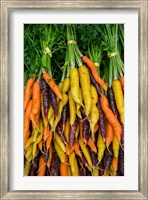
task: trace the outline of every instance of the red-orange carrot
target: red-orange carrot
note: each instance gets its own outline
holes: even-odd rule
[[[121,86],[124,92],[124,76],[121,76],[120,78]]]
[[[95,65],[87,56],[84,56],[83,55],[82,60],[88,67],[90,69],[93,76],[97,83],[106,91],[107,91],[107,86],[103,80],[103,78],[102,80],[98,73],[97,69]]]
[[[24,143],[25,145],[29,137],[30,133],[29,129],[30,121],[30,114],[32,107],[32,100],[30,100],[25,113],[24,120]]]
[[[28,105],[29,101],[31,97],[32,91],[31,91],[33,84],[35,80],[35,76],[33,76],[33,78],[28,79],[25,89],[24,96],[24,111],[25,111]]]
[[[68,176],[68,156],[65,157],[65,162],[60,162],[60,175],[63,176]]]
[[[39,159],[39,168],[37,176],[44,176],[46,171],[46,162],[44,161],[44,157],[42,154]]]
[[[105,140],[107,148],[108,148],[111,142],[113,141],[114,135],[113,129],[110,123],[108,121],[106,128],[106,135]]]
[[[33,115],[36,115],[40,113],[41,101],[41,92],[40,83],[36,81],[35,83],[34,81],[32,92],[32,111]]]
[[[100,97],[100,101],[102,109],[108,121],[112,126],[114,131],[114,133],[118,139],[119,141],[120,142],[122,130],[122,128],[118,120],[115,116],[112,111],[109,107],[109,103],[108,100],[105,95],[103,95]]]
[[[45,81],[46,81],[49,86],[57,96],[61,99],[62,99],[62,95],[58,87],[52,77],[47,73],[43,73],[43,77]]]

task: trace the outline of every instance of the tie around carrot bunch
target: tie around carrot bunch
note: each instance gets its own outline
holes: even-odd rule
[[[24,168],[24,175],[27,176],[124,176],[124,100],[123,65],[117,69],[113,68],[111,64],[102,68],[103,55],[106,50],[102,44],[101,45],[94,43],[88,46],[86,53],[82,54],[78,46],[75,29],[69,23],[65,28],[66,45],[64,48],[65,54],[63,60],[63,67],[56,68],[57,71],[60,70],[61,77],[59,82],[55,81],[54,72],[55,74],[55,66],[51,65],[54,58],[54,53],[60,49],[58,41],[59,36],[58,25],[54,30],[53,25],[46,25],[42,26],[42,34],[40,37],[40,67],[32,72],[27,81],[24,92],[24,157],[25,161]],[[102,31],[106,35],[109,28],[103,25]],[[112,54],[108,61],[111,62],[111,57],[115,58],[114,59],[113,63],[118,63],[115,59],[116,54]],[[115,32],[117,34],[115,25],[110,26]]]

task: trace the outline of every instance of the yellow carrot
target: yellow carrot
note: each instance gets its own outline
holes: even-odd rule
[[[80,84],[81,85],[83,100],[84,100],[85,108],[84,106],[86,116],[90,116],[89,115],[91,111],[91,94],[90,83],[90,79],[89,72],[87,68],[88,67],[82,66],[80,67],[79,68]]]
[[[79,142],[80,146],[85,157],[89,165],[92,167],[92,163],[89,150],[87,146],[85,146],[85,145],[81,139],[80,137]]]
[[[76,108],[77,116],[81,119],[82,119],[81,112],[80,113],[81,104],[77,103],[76,104]],[[82,103],[83,101],[82,96],[82,92],[80,86],[79,89],[79,98]]]
[[[112,84],[114,94],[117,107],[118,110],[120,115],[120,119],[123,125],[124,123],[124,98],[122,89],[121,84],[119,80],[114,80]]]
[[[73,151],[69,156],[69,162],[71,170],[72,176],[79,176],[79,170],[78,165],[75,154]]]
[[[69,143],[69,139],[70,125],[70,121],[69,116],[66,121],[65,127],[64,130],[64,135],[66,139],[67,143]]]
[[[55,132],[54,137],[54,138],[58,144],[62,151],[66,153],[66,149],[65,145],[62,141],[59,135]]]
[[[61,114],[64,106],[67,104],[68,100],[68,95],[64,93],[62,93],[62,101],[61,99],[58,105],[58,116],[54,122],[53,128],[53,132],[54,131],[57,125],[61,118]]]
[[[75,102],[81,104],[83,107],[83,105],[79,98],[79,74],[77,68],[71,68],[70,71],[70,87],[72,96]]]
[[[97,140],[98,154],[98,161],[100,164],[101,159],[102,160],[106,146],[105,147],[105,143],[100,133],[99,132],[98,140]]]
[[[29,176],[30,166],[31,168],[31,162],[26,161],[24,171],[24,176]]]
[[[54,146],[59,158],[60,158],[61,163],[62,162],[65,162],[65,157],[66,155],[61,149],[57,142],[54,140]]]
[[[25,156],[27,160],[32,153],[33,148],[33,144],[31,144],[27,149],[25,155]]]
[[[99,174],[99,169],[100,168],[97,167],[93,168],[92,172],[92,176],[98,176]]]
[[[70,85],[70,78],[68,77],[66,78],[65,78],[62,88],[61,92],[62,90],[62,93],[65,93],[69,91]]]
[[[115,158],[118,158],[119,152],[120,144],[116,136],[115,135],[112,143],[113,145],[113,153]]]
[[[74,100],[72,96],[71,90],[70,89],[68,93],[69,99],[69,103],[70,117],[70,125],[73,125],[75,121],[76,117],[76,105]]]

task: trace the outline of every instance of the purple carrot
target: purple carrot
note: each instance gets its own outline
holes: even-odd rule
[[[58,109],[57,98],[55,94],[51,88],[49,88],[49,96],[52,107],[54,111],[54,115],[56,119],[58,116]]]
[[[82,162],[81,158],[77,156],[78,166],[79,164],[79,170],[80,176],[86,176],[86,168],[82,163]]]
[[[95,167],[96,167],[97,163],[98,163],[97,160],[97,154],[90,149],[90,155],[92,163],[92,166]]]
[[[81,108],[82,120],[82,136],[84,140],[88,141],[88,140],[91,135],[90,128],[90,124],[87,117],[86,116],[84,112],[84,110],[85,109]]]
[[[87,167],[88,165],[88,163],[83,153],[82,154],[82,160],[81,158],[82,162],[82,165]]]
[[[104,174],[104,156],[103,158],[99,164],[99,176],[103,176]]]
[[[59,123],[58,123],[56,127],[56,130],[59,135],[61,139],[64,143],[65,144],[67,144],[67,142],[63,132]]]
[[[29,176],[37,176],[37,174],[39,163],[39,159],[40,155],[38,154],[34,159],[31,165],[30,171],[29,172]]]
[[[59,176],[60,174],[60,160],[57,154],[57,151],[56,153],[54,146],[53,148],[53,152],[51,161],[50,170],[50,176]]]
[[[45,176],[50,176],[50,171],[48,167],[47,166]]]
[[[86,176],[86,167],[80,167],[79,172],[81,177],[82,176]]]
[[[43,76],[41,76],[41,82],[40,80],[41,86],[41,90],[43,98],[44,113],[44,117],[47,118],[48,114],[49,104],[49,89],[50,89],[48,85],[44,79],[43,80]]]
[[[76,119],[74,123],[74,124],[70,126],[69,140],[69,146],[73,146],[75,139],[75,134],[78,122],[77,121]]]
[[[105,175],[108,170],[111,164],[113,156],[112,143],[111,143],[108,148],[108,149],[105,150],[105,164],[104,169],[104,173]]]
[[[116,105],[115,99],[113,91],[111,87],[110,86],[107,90],[107,95],[109,102],[110,107],[113,112],[116,116],[119,116],[118,111]]]
[[[96,89],[99,95],[102,95],[102,93],[99,85],[95,80],[92,75],[90,71],[89,70],[90,78],[92,83]]]
[[[104,123],[105,116],[103,112],[101,107],[100,100],[99,100],[97,104],[97,106],[99,110],[99,123],[101,135],[105,142],[106,131],[105,128],[105,121]]]
[[[90,128],[90,123],[86,120],[84,120],[82,124],[82,136],[87,142],[88,140],[89,139],[91,135]]]
[[[118,168],[118,172],[119,176],[124,176],[124,152],[120,147],[119,153],[119,157]]]
[[[68,104],[66,104],[63,109],[62,114],[61,125],[62,123],[62,130],[64,131],[65,126],[66,122],[69,112],[69,108]]]
[[[124,152],[124,125],[122,125],[122,129],[121,138],[121,146]]]
[[[92,176],[92,174],[88,169],[86,166],[86,176]]]

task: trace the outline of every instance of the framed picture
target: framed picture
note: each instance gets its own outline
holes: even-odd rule
[[[147,6],[147,1],[91,1],[18,1],[20,0],[13,1],[1,0],[1,95],[1,149],[0,153],[1,161],[1,195],[2,199],[28,199],[32,198],[47,199],[85,199],[147,199],[147,116],[147,74]],[[24,176],[24,149],[23,126],[24,128],[24,82],[25,80],[24,67],[27,68],[26,64],[25,49],[26,41],[24,35],[27,28],[32,24],[37,25],[45,25],[50,24],[54,25],[59,24],[64,25],[71,24],[84,25],[89,24],[93,25],[116,24],[124,24],[124,55],[123,55],[125,71],[125,87],[124,91],[125,99],[125,145],[124,177],[119,172],[119,176],[76,176],[70,177],[62,176]],[[51,55],[50,49],[45,48]]]

